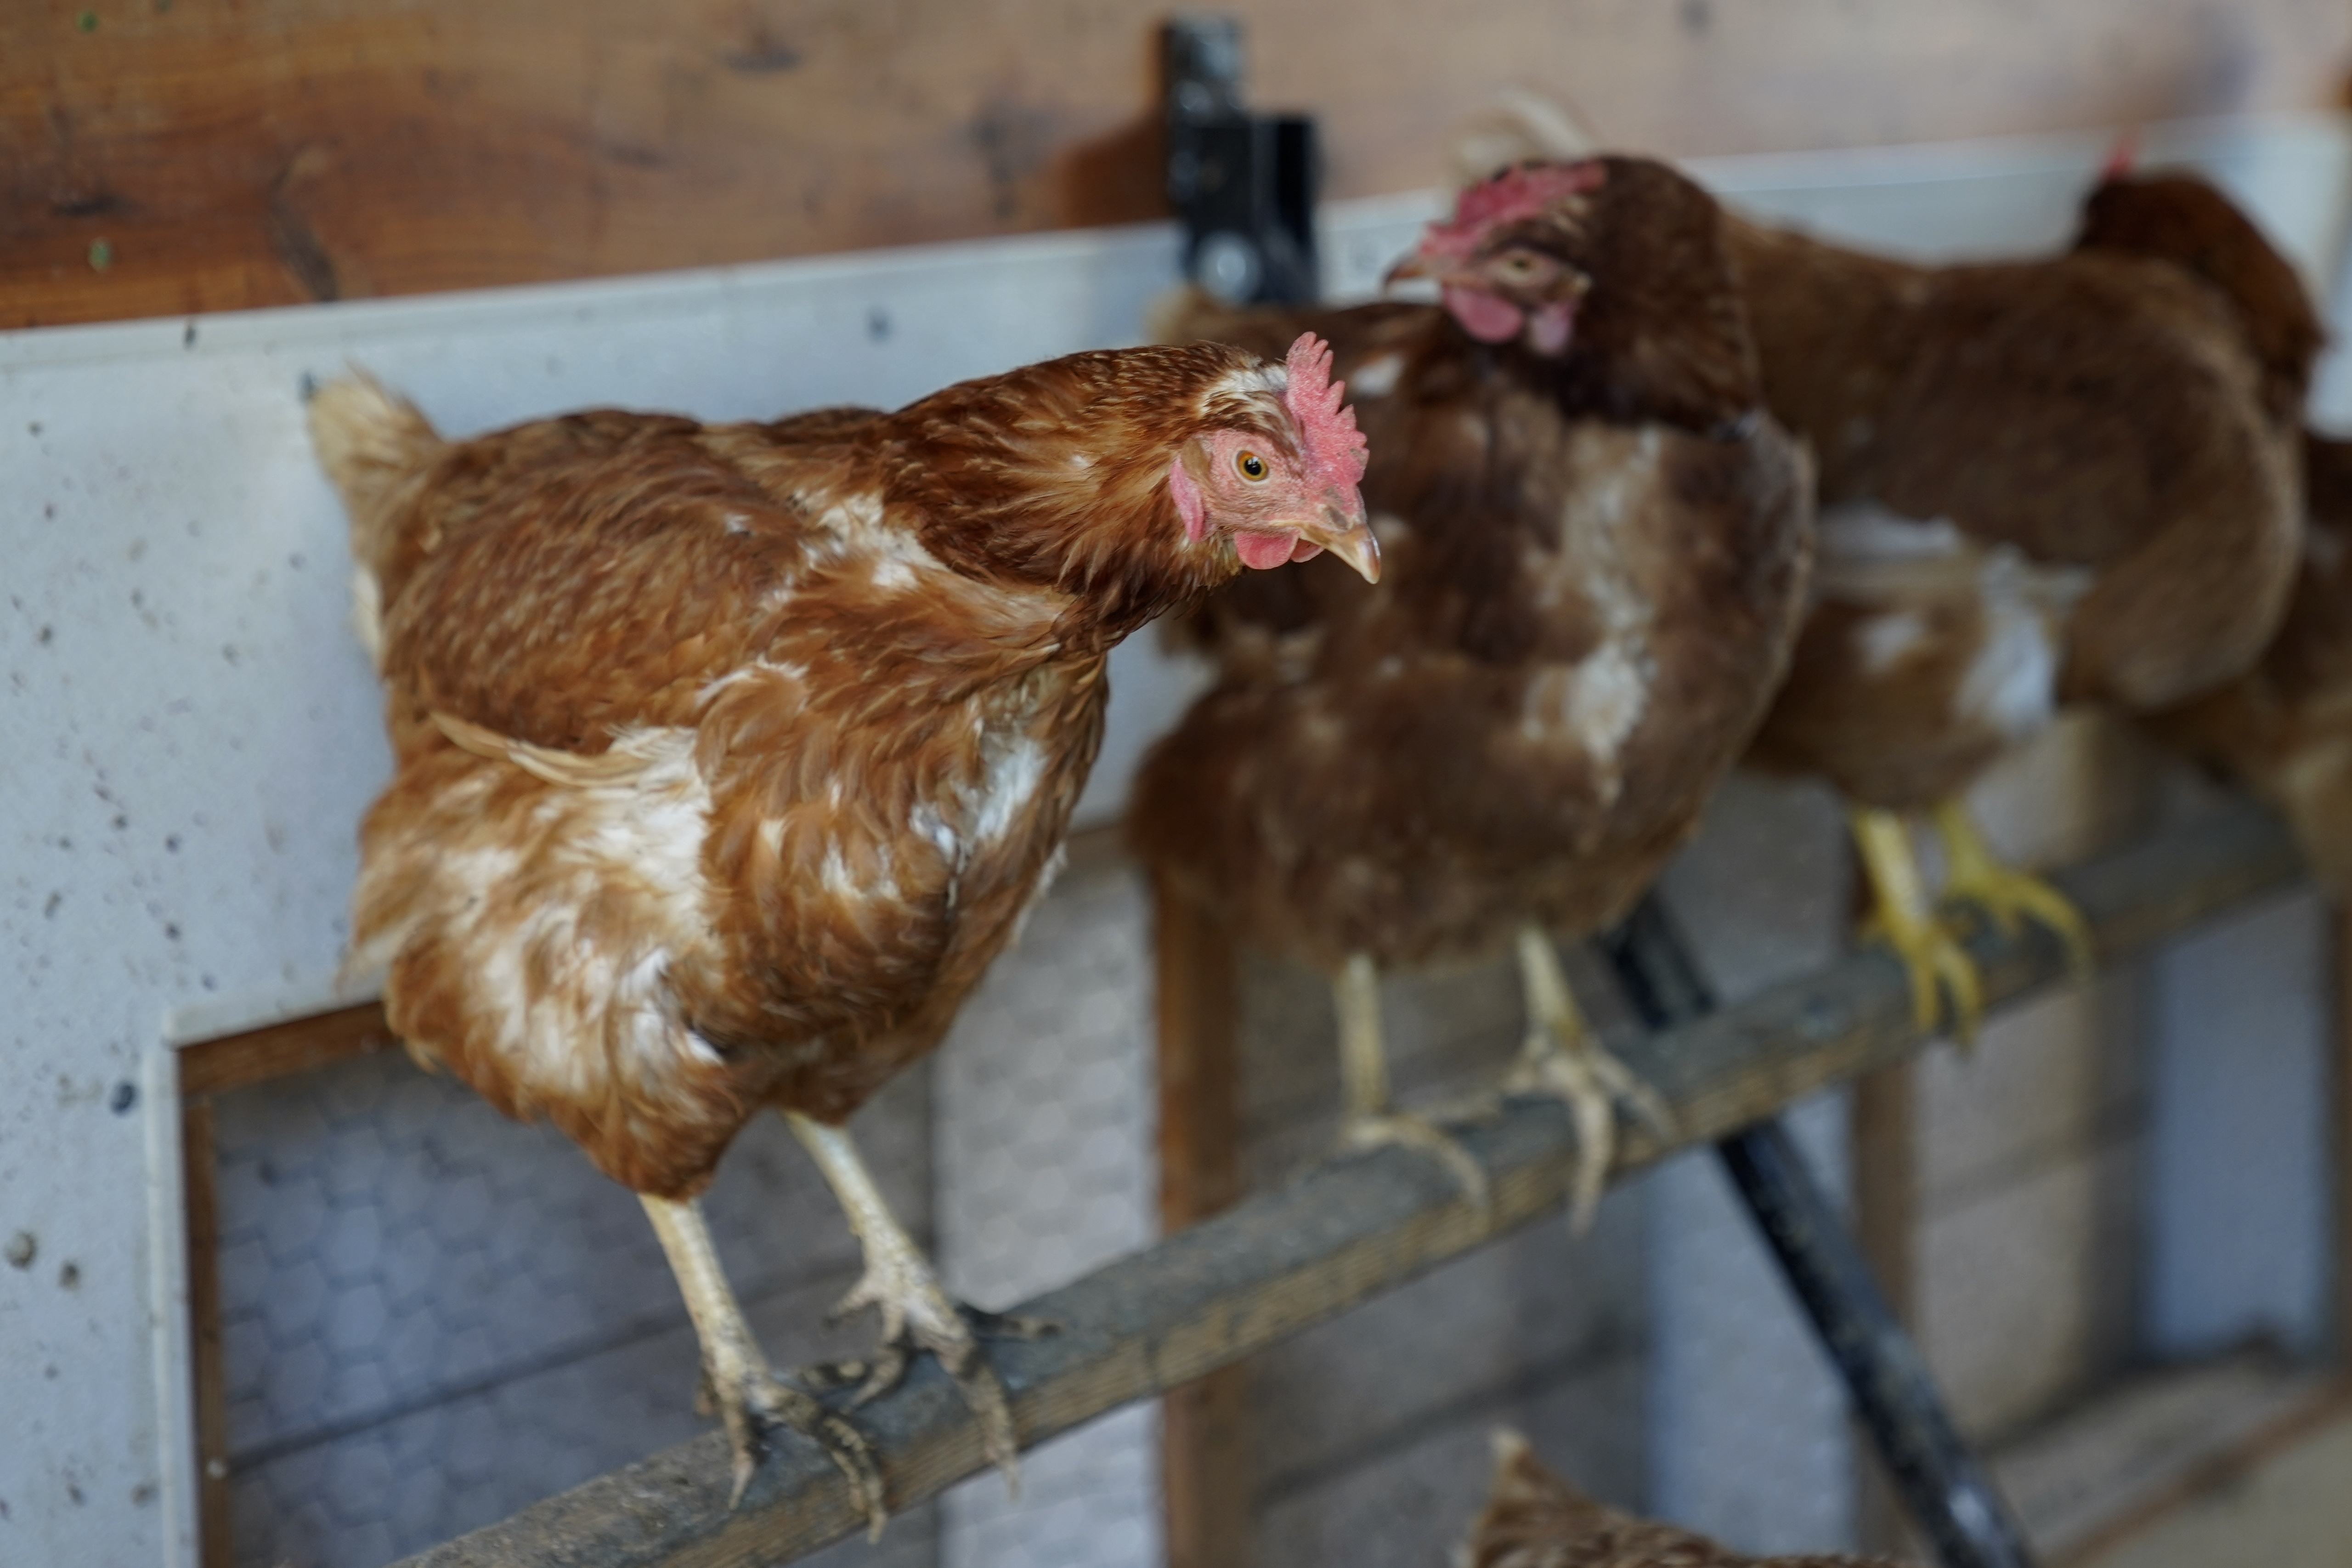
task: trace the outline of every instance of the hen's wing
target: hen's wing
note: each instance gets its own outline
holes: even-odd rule
[[[381,584],[384,675],[395,700],[545,748],[597,753],[624,725],[689,726],[704,689],[772,642],[794,584],[808,572],[813,548],[875,517],[868,466],[850,438],[870,415],[838,410],[775,426],[709,427],[680,418],[600,410],[528,425],[451,447],[412,496],[400,525],[404,540]]]

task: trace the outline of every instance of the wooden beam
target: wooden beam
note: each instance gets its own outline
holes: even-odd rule
[[[1024,1446],[1034,1445],[1122,1405],[1173,1389],[1400,1285],[1522,1223],[1559,1213],[1573,1169],[1573,1134],[1556,1103],[1517,1102],[1460,1134],[1491,1175],[1492,1207],[1482,1216],[1434,1163],[1397,1150],[1324,1163],[1205,1223],[1016,1309],[1067,1325],[1047,1340],[995,1347]],[[751,1568],[803,1555],[863,1527],[838,1471],[803,1444],[782,1443],[731,1510],[727,1444],[712,1431],[409,1560],[407,1568]],[[1628,1065],[1667,1095],[1677,1119],[1672,1142],[1631,1130],[1622,1142],[1618,1173],[1650,1164],[1676,1148],[1719,1138],[1826,1086],[1899,1060],[1920,1047],[1902,968],[1889,953],[1872,948],[1679,1030],[1610,1042]],[[2252,807],[2240,807],[2052,879],[2084,911],[2103,959],[2143,949],[2214,914],[2296,882],[2301,865],[2285,830]],[[904,1510],[985,1467],[976,1433],[952,1384],[926,1360],[898,1391],[856,1415],[884,1458],[893,1510]],[[2054,936],[2032,926],[2011,941],[1988,929],[1970,942],[1991,1003],[2005,1003],[2067,978],[2067,958]]]
[[[268,4],[18,2],[0,7],[0,327],[110,320],[586,277],[1146,218],[1164,212],[1154,32],[1167,7],[1131,0],[898,0],[886,10],[796,0],[659,6],[636,0],[274,0]],[[1418,0],[1261,0],[1248,8],[1251,100],[1319,115],[1334,197],[1425,188],[1444,178],[1445,144],[1507,83],[1571,103],[1608,142],[1675,155],[1924,140],[2328,106],[2339,97],[2352,11],[2331,0],[2078,0],[2021,18],[2011,0],[1783,0],[1768,7],[1715,1],[1505,0],[1435,16]]]
[[[381,1004],[371,1002],[186,1046],[178,1052],[181,1092],[187,1101],[396,1047],[400,1042],[389,1028]]]
[[[182,1098],[182,1148],[191,1360],[189,1371],[195,1430],[199,1559],[203,1568],[232,1568],[235,1560],[229,1512],[230,1462],[227,1436],[226,1370],[221,1331],[214,1108],[209,1095]]]
[[[1236,955],[1229,928],[1156,877],[1154,908],[1160,1210],[1162,1234],[1178,1233],[1228,1210],[1244,1194]],[[1251,1451],[1248,1444],[1250,1384],[1246,1365],[1235,1363],[1171,1392],[1164,1400],[1161,1451],[1166,1560],[1171,1568],[1249,1568],[1255,1557]]]

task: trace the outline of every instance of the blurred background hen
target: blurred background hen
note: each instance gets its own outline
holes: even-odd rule
[[[1552,944],[1620,918],[1687,837],[1714,785],[1744,748],[1779,679],[1801,608],[1811,542],[1811,478],[1796,444],[1765,414],[1720,211],[1705,191],[1661,163],[1614,157],[1511,171],[1470,189],[1396,272],[1437,279],[1444,305],[1385,302],[1343,310],[1226,310],[1197,296],[1164,322],[1171,334],[1263,346],[1307,329],[1329,338],[1373,449],[1364,489],[1390,567],[1372,593],[1316,567],[1217,595],[1191,628],[1217,663],[1218,681],[1145,763],[1129,817],[1136,848],[1176,890],[1330,977],[1339,1026],[1348,1144],[1404,1142],[1444,1156],[1475,1194],[1477,1168],[1438,1131],[1390,1107],[1377,992],[1381,972],[1467,960],[1515,945],[1529,1029],[1512,1086],[1562,1098],[1580,1135],[1575,1208],[1589,1216],[1611,1158],[1617,1106],[1663,1120],[1659,1099],[1603,1050],[1578,1008]]]
[[[1106,654],[1126,634],[1239,573],[1328,551],[1370,579],[1380,560],[1357,493],[1363,446],[1327,381],[1328,352],[1301,338],[1282,365],[1217,345],[1086,353],[951,387],[892,414],[844,408],[729,426],[607,409],[452,443],[367,379],[332,384],[311,405],[313,440],[351,514],[360,626],[384,682],[396,774],[364,821],[351,963],[384,966],[387,1016],[422,1061],[448,1068],[511,1116],[549,1119],[644,1203],[691,1311],[710,1393],[733,1446],[739,1499],[772,1423],[816,1437],[850,1476],[878,1529],[883,1479],[857,1431],[770,1370],[727,1283],[696,1201],[736,1131],[763,1108],[777,1108],[821,1167],[865,1249],[866,1273],[842,1305],[878,1309],[884,1342],[860,1396],[888,1387],[915,1349],[937,1353],[979,1415],[988,1455],[1011,1476],[1016,1444],[1003,1390],[963,1318],[866,1172],[843,1123],[894,1074],[929,1051],[1046,881],[1102,732]]]
[[[1727,228],[1757,337],[1768,405],[1812,446],[1822,508],[1816,601],[1751,758],[1764,768],[1822,774],[1844,794],[1874,904],[1869,925],[1906,963],[1920,1026],[1935,1022],[1940,984],[1964,1037],[1980,1012],[1979,981],[1953,925],[1930,907],[1910,839],[1909,814],[1928,811],[1943,844],[1946,891],[2011,930],[2021,915],[2053,926],[2084,963],[2088,941],[2077,911],[2046,882],[2000,862],[1979,837],[1958,797],[1993,763],[2077,703],[2139,714],[2171,707],[2242,674],[2262,652],[2285,607],[2302,537],[2298,426],[2321,329],[2294,270],[2219,193],[2198,178],[2114,170],[2090,194],[2071,250],[2042,260],[1939,268],[1912,266],[1741,221]]]
[[[1538,1461],[1525,1437],[1506,1429],[1494,1436],[1495,1469],[1488,1498],[1454,1556],[1455,1568],[1895,1568],[1884,1560],[1830,1554],[1760,1558],[1737,1553],[1695,1532],[1608,1508],[1577,1490]]]

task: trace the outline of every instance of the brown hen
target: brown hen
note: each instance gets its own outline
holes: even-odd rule
[[[1996,861],[1956,798],[1989,765],[2076,702],[2141,713],[2175,705],[2243,671],[2260,653],[2284,607],[2296,560],[2301,519],[2294,441],[2319,326],[2294,271],[2219,193],[2193,177],[2116,175],[2094,191],[2074,248],[2050,260],[1934,268],[1907,265],[1741,222],[1729,228],[1772,411],[1813,444],[1822,510],[1816,603],[1753,756],[1764,767],[1822,773],[1845,794],[1877,905],[1873,923],[1906,961],[1920,1026],[1935,1022],[1939,981],[1965,1037],[1979,1011],[1977,977],[1952,929],[1928,907],[1903,814],[1930,808],[1947,851],[1947,892],[2012,928],[2021,914],[2052,924],[2086,959],[2085,931],[2074,908],[2044,883]]]
[[[1625,1514],[1582,1495],[1536,1460],[1524,1436],[1502,1429],[1495,1434],[1496,1472],[1489,1497],[1454,1555],[1455,1568],[1895,1568],[1882,1560],[1828,1554],[1757,1558],[1730,1552],[1708,1539],[1674,1526]]]
[[[866,1273],[843,1305],[879,1309],[885,1342],[861,1398],[889,1385],[915,1347],[938,1353],[980,1415],[989,1454],[1012,1475],[1015,1442],[1002,1388],[921,1253],[890,1214],[842,1123],[892,1075],[929,1050],[1045,882],[1102,731],[1106,654],[1129,632],[1235,575],[1328,548],[1370,576],[1378,560],[1355,485],[1363,457],[1316,347],[1302,338],[1285,365],[1218,346],[1082,354],[951,387],[892,414],[843,408],[740,426],[606,410],[544,420],[454,444],[369,380],[337,382],[311,404],[313,439],[351,513],[361,626],[384,681],[396,773],[363,822],[352,964],[383,967],[389,1020],[423,1062],[449,1068],[509,1116],[549,1119],[645,1204],[687,1300],[743,1489],[768,1422],[816,1436],[854,1480],[879,1528],[881,1479],[856,1430],[770,1372],[727,1285],[695,1201],[732,1137],[762,1109],[779,1109],[835,1189],[866,1252]]]
[[[1472,189],[1398,270],[1437,277],[1447,303],[1234,313],[1197,300],[1179,325],[1185,333],[1259,347],[1306,329],[1330,337],[1374,455],[1363,486],[1389,564],[1376,591],[1315,566],[1222,593],[1194,618],[1220,679],[1144,763],[1129,820],[1134,844],[1171,886],[1233,921],[1246,937],[1316,965],[1335,986],[1349,1142],[1410,1142],[1446,1157],[1475,1194],[1476,1167],[1433,1128],[1390,1110],[1375,982],[1382,970],[1468,960],[1515,945],[1526,987],[1530,1032],[1514,1085],[1565,1099],[1579,1127],[1578,1214],[1588,1216],[1611,1158],[1616,1103],[1664,1119],[1658,1100],[1602,1050],[1579,1013],[1551,944],[1619,919],[1690,832],[1718,778],[1741,752],[1777,683],[1802,604],[1811,530],[1808,470],[1797,447],[1760,410],[1755,368],[1716,203],[1679,174],[1646,159],[1612,158],[1517,170]]]
[[[2158,736],[2242,783],[2285,816],[2323,882],[2338,899],[2352,895],[2352,442],[2306,436],[2305,445],[2305,533],[2303,560],[2286,616],[2261,661],[2251,673],[2193,702],[2154,717],[2150,726]]]

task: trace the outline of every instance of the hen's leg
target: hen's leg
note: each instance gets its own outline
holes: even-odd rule
[[[862,1404],[897,1385],[916,1350],[929,1350],[956,1382],[980,1424],[985,1454],[1004,1476],[1010,1491],[1018,1496],[1017,1439],[1003,1385],[981,1352],[967,1316],[981,1320],[991,1331],[1026,1337],[1046,1331],[1044,1324],[971,1311],[946,1294],[926,1257],[897,1220],[845,1130],[787,1110],[782,1114],[824,1174],[863,1248],[866,1269],[859,1281],[834,1310],[837,1318],[874,1306],[882,1318],[881,1344],[853,1403]]]
[[[1616,1105],[1622,1103],[1662,1137],[1671,1132],[1672,1116],[1664,1100],[1604,1047],[1581,1014],[1548,932],[1530,923],[1517,932],[1517,954],[1529,1029],[1518,1060],[1506,1082],[1507,1090],[1559,1098],[1569,1110],[1578,1138],[1578,1163],[1572,1187],[1571,1221],[1580,1234],[1589,1226],[1613,1156]]]
[[[679,1285],[700,1343],[705,1387],[726,1429],[733,1455],[733,1489],[730,1508],[739,1501],[761,1458],[763,1426],[782,1425],[816,1441],[845,1475],[867,1516],[871,1536],[879,1537],[886,1517],[882,1477],[868,1443],[852,1425],[772,1374],[726,1279],[698,1205],[641,1195],[641,1200]]]
[[[1884,940],[1904,964],[1908,977],[1916,1026],[1924,1031],[1934,1028],[1939,1014],[1938,984],[1949,997],[1954,1033],[1964,1045],[1972,1041],[1982,1009],[1981,990],[1975,966],[1952,932],[1929,906],[1906,825],[1897,813],[1858,805],[1850,809],[1850,823],[1873,893],[1873,913],[1863,922],[1862,936]]]
[[[1475,1204],[1485,1208],[1491,1198],[1484,1169],[1459,1143],[1424,1118],[1392,1110],[1381,1019],[1377,968],[1368,954],[1352,954],[1333,984],[1338,1024],[1343,1097],[1341,1148],[1354,1150],[1396,1144],[1427,1152],[1443,1162]]]
[[[1960,801],[1948,800],[1935,806],[1932,818],[1946,853],[1948,899],[1967,901],[1980,908],[2004,935],[2015,935],[2021,916],[2039,921],[2054,931],[2065,945],[2072,968],[2079,975],[2092,970],[2092,947],[2088,926],[2072,901],[2043,879],[2001,862],[1982,838]]]

